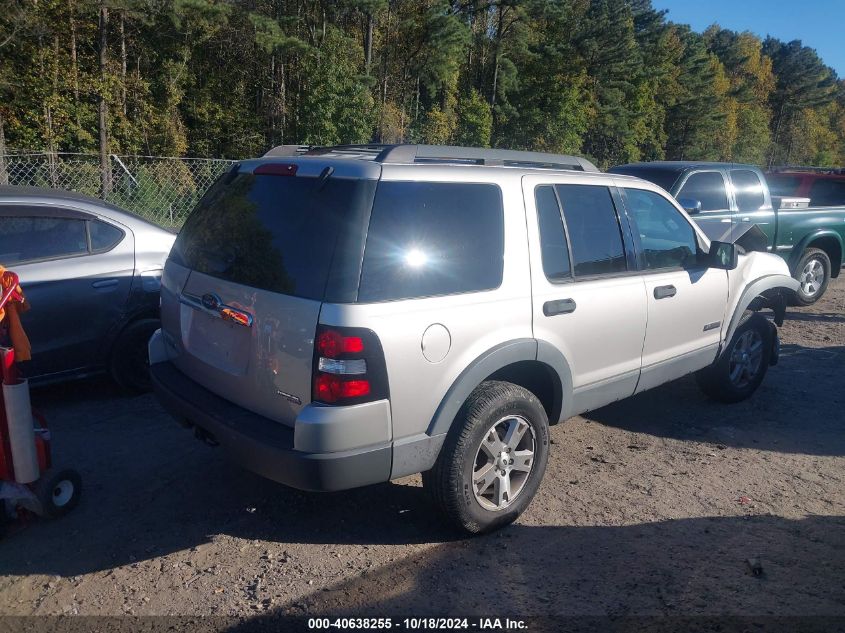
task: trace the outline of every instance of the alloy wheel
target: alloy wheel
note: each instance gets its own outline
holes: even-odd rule
[[[534,430],[524,417],[516,415],[504,417],[491,426],[483,438],[477,452],[472,475],[472,484],[475,498],[484,509],[498,511],[510,506],[523,490],[533,468],[536,445]]]
[[[748,386],[758,374],[762,366],[763,348],[763,338],[759,331],[751,329],[742,334],[738,339],[731,353],[729,369],[730,382],[738,389],[742,389]]]
[[[819,292],[823,285],[825,280],[825,271],[822,262],[814,258],[808,261],[802,271],[799,280],[802,293],[808,297],[813,297]]]

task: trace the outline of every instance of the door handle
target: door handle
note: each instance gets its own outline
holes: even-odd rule
[[[548,301],[543,304],[543,312],[545,316],[552,316],[562,314],[566,314],[574,312],[576,308],[576,302],[572,299],[563,299],[559,300]]]
[[[182,293],[179,300],[181,304],[188,306],[216,318],[219,318],[232,323],[249,328],[253,325],[254,319],[253,315],[245,310],[228,305],[223,303],[221,299],[212,293],[208,293],[200,297],[186,293]]]
[[[97,289],[114,287],[114,286],[118,285],[119,281],[118,279],[106,279],[102,280],[99,280],[92,283],[92,287]]]
[[[677,289],[672,285],[666,285],[664,286],[659,286],[655,287],[653,293],[656,300],[672,297],[676,295]]]

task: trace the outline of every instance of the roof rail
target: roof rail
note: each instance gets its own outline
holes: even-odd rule
[[[442,163],[452,163],[554,169],[565,169],[589,172],[599,172],[598,168],[588,160],[575,156],[526,151],[435,145],[396,144],[360,144],[317,147],[286,145],[271,149],[265,156],[321,156],[341,158],[362,158],[385,164]]]
[[[573,169],[581,171],[599,171],[590,161],[580,157],[527,151],[434,145],[394,145],[385,147],[376,160],[383,163],[413,163],[450,162],[454,161],[486,165],[498,165],[555,169]]]

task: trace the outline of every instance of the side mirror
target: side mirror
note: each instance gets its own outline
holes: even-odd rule
[[[691,215],[700,214],[702,205],[700,200],[693,199],[689,198],[681,198],[677,200],[682,207],[683,207],[686,212]]]
[[[712,268],[731,270],[735,269],[738,265],[738,247],[733,243],[711,241],[710,245],[708,266]]]

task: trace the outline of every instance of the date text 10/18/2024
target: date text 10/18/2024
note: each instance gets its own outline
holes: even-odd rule
[[[357,630],[387,630],[394,629],[417,630],[451,630],[522,631],[527,630],[528,624],[522,619],[478,617],[474,618],[447,618],[425,617],[395,618],[370,618],[351,617],[347,618],[308,618],[308,630],[327,630],[334,629]]]

